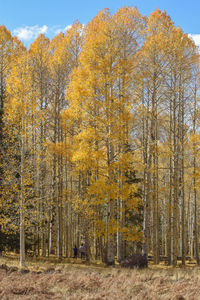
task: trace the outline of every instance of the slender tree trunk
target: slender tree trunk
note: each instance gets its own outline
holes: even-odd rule
[[[20,267],[24,267],[25,265],[25,241],[24,222],[24,215],[25,203],[24,194],[25,196],[24,189],[24,183],[25,165],[25,160],[24,162],[25,157],[25,153],[24,136],[25,129],[24,128],[24,121],[22,116],[22,120],[21,122],[22,126],[21,131],[21,172],[21,182],[20,201]]]
[[[173,177],[173,183],[174,187],[173,192],[174,193],[173,198],[173,266],[175,267],[177,264],[177,243],[178,239],[177,228],[178,205],[178,179],[177,181],[178,175],[178,155],[177,150],[178,152],[177,145],[177,124],[176,116],[177,118],[176,109],[177,102],[176,99],[176,95],[174,91],[173,104],[173,170],[174,168]],[[174,85],[176,88],[176,79]]]
[[[169,139],[169,148],[170,152],[169,165],[169,194],[168,213],[168,225],[167,244],[167,248],[168,264],[171,265],[172,261],[172,224],[171,220],[172,216],[172,180],[173,175],[172,160],[172,100],[170,96],[170,120]]]
[[[199,252],[199,248],[198,225],[197,215],[198,217],[197,211],[198,213],[197,196],[196,177],[196,153],[197,151],[195,142],[193,142],[193,192],[194,210],[194,230],[195,248],[195,253],[196,259],[198,266],[200,263]],[[197,89],[195,85],[194,103],[194,107],[193,124],[193,130],[194,136],[196,133],[196,123],[197,105],[197,97],[196,95]]]
[[[151,156],[149,161],[148,159],[148,149],[149,129],[149,119],[148,115],[149,109],[149,99],[147,99],[147,106],[146,111],[143,115],[143,162],[145,166],[143,174],[143,187],[144,207],[144,219],[143,223],[144,229],[144,237],[145,239],[143,245],[143,254],[147,256],[148,258],[149,246],[149,215],[150,211],[149,207],[150,203],[150,174],[149,170],[151,163]],[[144,96],[143,99],[143,109],[145,108],[144,101]]]
[[[186,255],[185,250],[186,252],[185,245],[185,183],[184,174],[185,176],[184,167],[184,158],[185,154],[184,147],[184,139],[185,135],[184,122],[185,109],[184,108],[184,101],[183,92],[181,88],[181,114],[182,112],[181,121],[181,186],[182,202],[182,206],[181,210],[182,210],[181,214],[182,232],[181,240],[182,238],[182,265],[185,265],[186,257]]]

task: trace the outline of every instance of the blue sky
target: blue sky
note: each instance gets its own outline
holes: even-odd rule
[[[36,38],[39,33],[44,33],[50,38],[56,35],[59,31],[63,31],[68,26],[78,19],[81,23],[86,24],[101,10],[106,7],[111,9],[112,13],[122,6],[134,6],[136,5],[142,15],[148,15],[158,7],[162,10],[166,10],[167,14],[170,15],[176,26],[180,26],[185,32],[192,34],[197,44],[200,44],[200,0],[192,0],[188,1],[184,0],[137,0],[133,1],[125,0],[103,0],[99,1],[91,0],[53,0],[0,0],[0,24],[4,24],[11,32],[19,37],[24,43],[27,46]]]

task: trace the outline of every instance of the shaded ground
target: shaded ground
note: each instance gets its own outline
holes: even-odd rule
[[[45,263],[39,265],[29,266],[29,271],[19,270],[16,266],[12,267],[8,267],[8,265],[2,264],[2,260],[0,260],[0,299],[5,300],[11,300],[20,299],[25,300],[61,299],[78,300],[83,299],[92,300],[111,299],[154,300],[160,299],[173,300],[177,300],[192,299],[196,300],[200,299],[200,268],[188,269],[166,269],[129,270],[114,268],[105,268],[72,264],[57,264],[53,266]]]

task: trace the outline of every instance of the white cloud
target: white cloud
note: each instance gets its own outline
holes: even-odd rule
[[[33,26],[27,26],[21,27],[14,29],[13,33],[21,40],[24,41],[28,41],[36,38],[39,34],[43,34],[47,33],[48,29],[48,26],[46,25],[42,25],[44,26],[40,27],[37,25]]]
[[[188,36],[193,39],[193,40],[198,47],[200,47],[200,34],[189,34]]]
[[[19,38],[20,40],[29,45],[33,40],[37,38],[39,34],[47,34],[47,36],[51,38],[60,33],[61,32],[65,33],[68,30],[72,27],[72,24],[71,24],[64,27],[62,27],[59,25],[50,26],[44,25],[40,27],[38,25],[30,26],[25,26],[19,27],[13,30],[13,34]]]
[[[60,28],[54,31],[56,32],[53,32],[57,35],[58,34],[61,32],[64,32],[68,30],[73,26],[71,25],[67,25],[66,27],[62,29]]]
[[[64,30],[64,32],[68,30],[73,26],[71,25],[67,25]]]

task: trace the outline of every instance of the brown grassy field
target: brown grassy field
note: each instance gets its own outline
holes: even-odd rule
[[[168,300],[184,300],[182,299],[196,300],[200,299],[200,268],[194,267],[190,267],[173,269],[169,267],[159,266],[160,267],[152,266],[145,270],[134,270],[122,269],[118,266],[114,268],[106,268],[99,264],[86,265],[79,260],[75,262],[57,262],[53,259],[49,261],[31,261],[27,262],[27,272],[18,268],[18,261],[13,257],[5,258],[0,258],[0,299],[3,300],[26,300],[61,299],[78,300],[82,299],[86,300],[102,300],[100,299],[110,300],[114,299],[151,300],[163,299]]]

